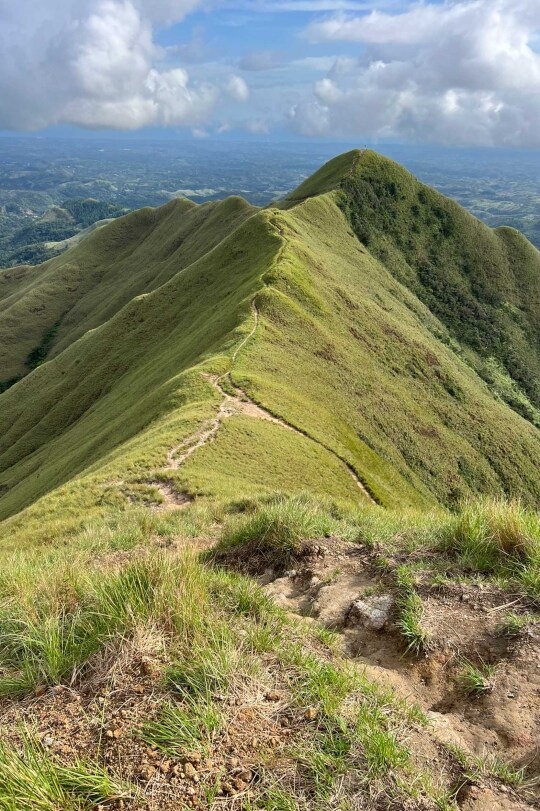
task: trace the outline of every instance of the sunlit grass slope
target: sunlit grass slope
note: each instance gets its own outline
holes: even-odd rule
[[[250,344],[236,366],[235,379],[257,399],[338,453],[352,465],[383,504],[452,502],[472,493],[519,493],[534,503],[540,496],[540,484],[536,460],[540,447],[540,432],[497,398],[459,350],[444,325],[360,243],[348,225],[332,195],[312,197],[275,216],[275,223],[284,241],[281,258],[265,276],[266,287],[257,298],[262,324],[258,340]]]
[[[156,477],[173,480],[178,490],[194,495],[227,498],[286,490],[325,492],[344,501],[365,502],[351,471],[364,483],[375,500],[388,507],[450,505],[471,494],[519,496],[532,505],[540,501],[540,433],[535,424],[534,368],[538,360],[538,252],[514,231],[492,232],[450,201],[422,186],[398,166],[369,152],[354,152],[331,161],[281,205],[258,211],[237,198],[198,207],[178,200],[159,209],[139,211],[104,227],[59,258],[36,268],[18,268],[0,272],[0,349],[4,382],[24,376],[0,395],[0,515],[4,537],[25,539],[31,531],[53,541],[56,530],[89,516],[125,509]],[[199,449],[176,471],[165,471],[167,453],[217,414],[222,397],[209,377],[227,372],[233,357],[232,381],[285,424],[280,425],[244,415],[224,419],[213,442]],[[254,327],[252,301],[260,314],[257,329],[236,357],[235,350]],[[433,273],[419,262],[420,255],[432,256]],[[478,327],[473,298],[485,317]]]
[[[232,197],[224,201],[197,206],[187,200],[175,200],[157,209],[144,209],[117,220],[92,234],[75,248],[39,267],[22,267],[0,271],[0,389],[25,374],[39,362],[56,355],[89,330],[107,321],[136,296],[156,289],[171,279],[180,271],[209,252],[256,210],[242,200]]]

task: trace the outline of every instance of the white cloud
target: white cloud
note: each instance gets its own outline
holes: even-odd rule
[[[249,99],[250,93],[249,87],[244,79],[236,75],[230,76],[227,86],[227,90],[230,96],[236,101],[241,102],[245,102]]]
[[[198,126],[207,122],[220,95],[218,84],[194,84],[183,68],[165,70],[159,67],[167,53],[155,43],[154,26],[182,21],[203,0],[46,0],[19,0],[15,3],[0,0],[0,128],[37,129],[51,124],[68,123],[89,127],[109,127],[131,129],[151,125]]]
[[[379,137],[458,144],[540,146],[540,56],[533,46],[540,24],[540,3],[536,0],[447,0],[441,4],[418,2],[402,13],[383,13],[379,11],[357,16],[341,12],[313,22],[304,34],[313,42],[359,42],[358,60],[338,63],[327,77],[314,85],[314,98],[302,101],[293,106],[289,116],[292,127],[304,134]]]

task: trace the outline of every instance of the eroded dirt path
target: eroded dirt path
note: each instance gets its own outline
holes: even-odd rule
[[[166,470],[177,470],[196,451],[214,440],[224,419],[237,415],[243,415],[272,422],[280,426],[314,442],[338,458],[354,481],[365,498],[375,504],[375,500],[364,483],[358,476],[352,466],[330,448],[286,421],[275,416],[252,400],[246,393],[233,382],[232,373],[239,354],[249,341],[254,337],[259,325],[259,313],[254,298],[251,303],[254,320],[253,327],[236,348],[232,356],[229,370],[222,375],[209,378],[223,400],[214,419],[205,422],[203,426],[177,446],[168,451]],[[225,381],[234,394],[230,394],[221,384]]]
[[[307,542],[304,550],[286,571],[265,559],[235,549],[234,557],[223,556],[222,564],[256,577],[270,598],[288,613],[336,632],[340,650],[363,670],[370,679],[386,686],[406,702],[419,704],[429,722],[421,737],[441,761],[456,767],[455,748],[482,762],[489,757],[526,770],[523,787],[517,793],[495,773],[484,772],[474,780],[465,780],[456,801],[459,807],[468,811],[521,811],[540,808],[540,622],[534,618],[517,634],[503,634],[500,623],[510,600],[508,594],[491,581],[461,582],[457,578],[443,587],[420,577],[416,589],[423,606],[422,623],[429,632],[429,645],[418,656],[409,651],[399,625],[399,591],[391,569],[382,574],[376,563],[376,553],[361,546],[333,538]],[[493,667],[492,687],[481,694],[467,693],[459,679],[466,662]],[[531,607],[525,597],[513,600],[511,610],[527,618]],[[394,569],[407,558],[393,560]]]

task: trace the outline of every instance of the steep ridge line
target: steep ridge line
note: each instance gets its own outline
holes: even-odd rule
[[[378,503],[366,485],[360,478],[352,466],[342,457],[331,448],[301,429],[298,428],[281,417],[277,417],[265,409],[249,397],[249,395],[235,384],[232,379],[233,363],[227,375],[230,384],[239,397],[244,398],[251,407],[256,409],[263,415],[262,418],[268,419],[312,441],[336,457],[341,463],[345,465],[349,474],[354,480],[357,486],[366,498],[373,503]],[[259,315],[255,298],[252,300],[252,308],[254,313],[255,321],[254,327],[243,343],[238,348],[232,358],[235,360],[240,350],[255,333],[259,324]],[[279,228],[280,234],[283,239],[283,232]]]
[[[278,423],[280,421],[250,400],[241,390],[234,386],[231,377],[231,371],[240,351],[255,334],[258,324],[258,313],[254,299],[251,304],[255,319],[254,327],[242,340],[232,355],[230,369],[220,376],[207,376],[212,384],[221,396],[222,400],[219,410],[213,419],[204,423],[203,426],[177,446],[171,449],[167,455],[167,465],[164,470],[176,470],[197,450],[215,438],[223,419],[240,413]],[[221,385],[221,381],[227,378],[236,395],[232,397]],[[177,454],[184,449],[184,453]]]
[[[277,419],[284,426],[309,439],[317,444],[322,448],[336,457],[347,469],[349,474],[354,480],[357,486],[368,500],[377,505],[381,505],[379,501],[366,483],[360,477],[351,463],[350,463],[335,450],[302,429],[291,424],[282,418]],[[276,260],[276,265],[280,260],[283,255],[287,244],[287,239],[285,233],[276,219],[270,221],[281,237],[283,243]],[[255,334],[259,321],[259,316],[254,297],[252,304],[255,314],[256,322],[251,334]],[[355,159],[354,163],[350,171],[353,172],[364,155],[367,150],[363,150]],[[229,373],[229,378],[232,386],[235,387],[231,377],[232,367]],[[243,391],[243,396],[249,398]],[[269,411],[268,413],[276,419]]]
[[[215,439],[223,420],[229,417],[242,414],[246,416],[269,421],[310,440],[334,456],[346,467],[347,471],[364,497],[374,504],[379,503],[367,484],[361,479],[352,465],[332,448],[286,420],[273,414],[254,400],[242,389],[233,382],[232,375],[235,364],[241,351],[255,335],[258,328],[260,319],[255,296],[251,302],[254,322],[252,328],[244,337],[233,352],[228,370],[219,376],[207,376],[222,398],[221,404],[215,417],[205,423],[195,432],[169,451],[167,455],[167,464],[163,470],[178,470],[197,450]],[[278,232],[283,244],[276,261],[278,262],[284,252],[286,240],[283,230],[276,221],[271,221]],[[166,503],[170,503],[170,486],[165,494],[158,485],[158,489],[166,499]],[[221,384],[225,379],[235,395],[230,394]],[[360,159],[360,154],[355,163]]]
[[[269,421],[312,441],[335,456],[346,467],[349,474],[354,480],[357,486],[364,496],[373,503],[377,503],[375,498],[350,464],[332,449],[328,447],[310,435],[281,418],[274,415],[254,401],[245,391],[236,385],[232,379],[232,371],[239,354],[256,332],[259,325],[259,315],[255,297],[251,303],[254,319],[253,327],[240,343],[233,353],[229,370],[220,376],[210,378],[213,386],[222,395],[222,401],[217,414],[210,422],[205,423],[203,427],[186,439],[178,446],[170,450],[167,456],[168,465],[164,470],[176,470],[197,450],[215,439],[223,420],[229,417],[240,414]],[[226,378],[229,385],[235,393],[233,397],[220,383]],[[176,455],[183,449],[183,453]]]

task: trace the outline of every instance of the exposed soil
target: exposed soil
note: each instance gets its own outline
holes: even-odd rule
[[[172,699],[163,685],[163,669],[167,662],[164,641],[150,631],[137,637],[132,642],[124,641],[92,659],[84,673],[79,675],[71,688],[60,686],[45,691],[37,690],[34,698],[0,709],[3,728],[17,746],[20,721],[29,722],[42,744],[56,758],[70,762],[79,756],[104,763],[123,779],[132,782],[141,797],[107,807],[175,811],[185,807],[208,808],[207,792],[211,791],[230,807],[240,807],[239,801],[258,780],[262,764],[278,763],[282,749],[295,733],[295,723],[282,724],[280,716],[284,708],[278,694],[255,682],[232,686],[219,705],[227,722],[215,736],[208,748],[180,753],[175,757],[148,746],[138,734],[146,722],[159,719],[164,703]],[[309,723],[299,717],[300,727]]]
[[[269,595],[288,612],[306,617],[338,632],[345,652],[365,669],[369,677],[389,685],[400,696],[421,706],[430,721],[430,736],[445,747],[457,746],[473,756],[497,755],[516,766],[527,766],[527,790],[520,799],[504,784],[463,792],[462,807],[469,810],[540,808],[540,625],[533,622],[513,638],[501,632],[501,620],[508,611],[518,614],[530,611],[530,607],[519,597],[510,597],[491,583],[464,584],[457,581],[441,590],[420,581],[417,588],[424,605],[423,624],[430,632],[430,648],[419,657],[406,652],[406,645],[397,625],[396,592],[392,572],[381,575],[372,553],[360,547],[333,538],[313,543],[289,572],[261,569],[261,561],[242,561],[240,568],[251,573],[259,566],[259,580]],[[494,665],[493,689],[481,695],[468,695],[459,679],[464,660]],[[380,604],[389,608],[384,626],[377,631],[372,627],[374,612]]]
[[[493,586],[455,584],[440,592],[421,582],[417,585],[425,606],[425,622],[431,630],[431,649],[419,658],[405,653],[405,644],[396,625],[396,593],[391,572],[381,575],[376,567],[373,553],[335,538],[309,543],[291,571],[261,570],[261,561],[228,558],[228,563],[251,573],[259,567],[259,581],[274,601],[309,624],[321,624],[336,631],[346,654],[366,670],[367,677],[390,686],[398,696],[423,708],[431,724],[410,732],[409,747],[429,769],[458,790],[457,802],[464,811],[525,811],[540,807],[538,784],[540,758],[537,752],[540,696],[540,635],[534,623],[515,638],[502,637],[498,627],[508,596]],[[271,653],[262,657],[263,666],[255,678],[232,680],[225,694],[213,696],[225,720],[206,748],[171,755],[150,747],[140,738],[141,725],[158,718],[171,693],[162,682],[171,644],[150,627],[140,631],[133,640],[117,640],[74,675],[71,686],[37,689],[33,698],[0,704],[0,724],[16,745],[21,721],[31,724],[43,745],[56,757],[69,762],[80,755],[105,764],[136,786],[141,796],[106,807],[171,811],[184,807],[241,809],[267,772],[285,780],[291,778],[291,744],[303,744],[317,729],[317,708],[300,709],[291,700],[287,677]],[[451,748],[456,745],[473,757],[496,754],[518,766],[527,765],[527,783],[517,791],[489,773],[468,778]],[[457,680],[461,657],[497,664],[493,690],[479,698],[465,695]],[[354,802],[351,808],[398,808],[377,800],[367,806]],[[512,600],[515,613],[527,607]],[[322,641],[318,656],[326,650]]]

